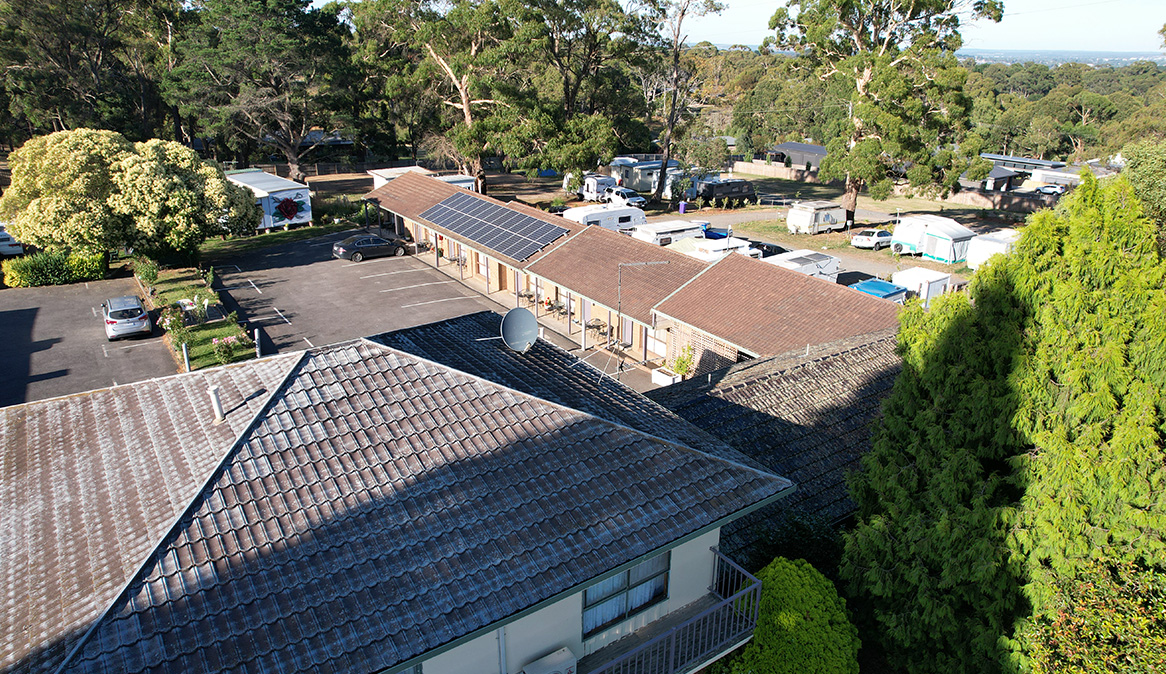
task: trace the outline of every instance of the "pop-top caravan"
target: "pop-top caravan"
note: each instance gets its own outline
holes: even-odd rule
[[[257,203],[263,211],[263,218],[257,229],[264,230],[280,227],[287,228],[292,225],[311,223],[312,217],[309,186],[304,185],[255,168],[226,172],[226,176],[231,182],[249,189],[255,194]]]

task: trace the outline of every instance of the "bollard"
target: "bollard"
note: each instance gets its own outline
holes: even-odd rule
[[[255,352],[256,358],[260,358],[261,356],[260,335],[260,331],[259,327],[254,329],[254,334]]]
[[[185,368],[186,372],[191,372],[188,352],[188,348],[186,343],[182,343],[182,351]]]

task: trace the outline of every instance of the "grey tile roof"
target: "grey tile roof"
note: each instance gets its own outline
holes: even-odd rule
[[[281,356],[247,364],[169,377],[0,409],[0,584],[5,590],[0,600],[0,671],[52,672],[66,652],[111,603],[201,487],[220,460],[299,357]],[[221,387],[221,396],[228,413],[226,423],[214,424],[206,388],[213,384]]]
[[[681,418],[671,411],[622,384],[548,341],[538,340],[526,354],[519,354],[506,348],[500,341],[492,339],[500,334],[501,316],[489,310],[370,337],[374,341],[564,406],[568,407],[727,459],[765,470],[762,466],[715,437]]]
[[[893,329],[854,337],[803,350],[743,363],[668,387],[650,391],[647,395],[701,428],[722,439],[776,473],[789,477],[798,487],[794,493],[781,501],[781,513],[759,511],[723,532],[724,548],[731,553],[751,542],[737,533],[775,514],[801,513],[837,522],[854,511],[845,484],[845,474],[858,468],[859,459],[870,448],[870,427],[901,368]]]
[[[229,672],[378,671],[480,629],[789,489],[789,481],[560,406],[364,339],[308,351],[140,570],[67,663],[65,672],[220,671]]]

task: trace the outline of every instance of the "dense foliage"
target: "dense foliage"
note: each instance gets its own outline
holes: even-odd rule
[[[3,283],[10,287],[31,287],[51,285],[60,285],[79,282],[101,280],[106,274],[106,258],[102,253],[88,254],[55,252],[40,252],[7,260],[2,263],[2,271]]]
[[[42,249],[100,254],[117,247],[134,247],[151,253],[191,255],[207,236],[224,231],[253,228],[259,216],[252,193],[229,182],[220,168],[199,158],[194,151],[175,142],[155,140],[133,144],[115,132],[80,129],[32,139],[9,156],[13,182],[0,200],[0,214],[10,223],[9,230],[16,239]]]
[[[1155,244],[1156,229],[1125,179],[1114,179],[1104,188],[1090,176],[1057,210],[1037,213],[1011,257],[998,258],[975,274],[970,299],[958,294],[933,305],[930,313],[913,306],[905,313],[900,336],[904,367],[875,433],[874,448],[851,487],[860,510],[858,526],[847,537],[842,573],[853,595],[866,604],[888,658],[912,672],[1002,671],[1066,655],[1064,636],[1048,628],[1100,572],[1152,586],[1166,567],[1166,492],[1162,433],[1166,428],[1166,370],[1160,353],[1166,334],[1166,268]],[[1109,645],[1128,661],[1154,659],[1155,644],[1134,639]],[[1142,611],[1127,594],[1110,592],[1092,604],[1130,617]]]
[[[856,629],[849,620],[844,600],[840,598],[833,584],[805,560],[791,560],[778,557],[757,575],[762,582],[762,593],[758,623],[752,640],[732,665],[733,673],[800,674],[857,674],[859,670],[857,656],[860,645]]]

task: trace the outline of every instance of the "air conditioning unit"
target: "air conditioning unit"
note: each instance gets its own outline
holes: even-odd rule
[[[546,656],[525,665],[521,674],[576,674],[577,659],[568,647],[564,647]]]

